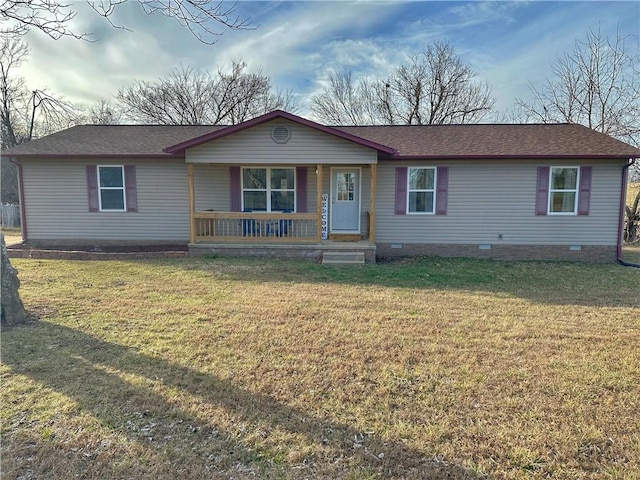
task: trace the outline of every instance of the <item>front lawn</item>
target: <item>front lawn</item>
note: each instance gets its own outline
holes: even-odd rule
[[[22,282],[22,299],[41,321],[2,331],[2,478],[294,479],[315,478],[370,479],[377,478],[640,479],[640,269],[601,265],[426,258],[358,268],[328,267],[302,261],[201,259],[113,262],[14,260]]]

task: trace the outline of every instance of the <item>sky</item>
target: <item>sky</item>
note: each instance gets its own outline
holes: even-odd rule
[[[20,67],[30,89],[43,88],[76,104],[91,105],[102,99],[111,99],[119,89],[140,80],[153,82],[179,66],[207,69],[212,72],[229,67],[233,60],[243,60],[251,71],[262,70],[278,88],[293,90],[301,107],[297,113],[310,119],[309,98],[325,86],[332,71],[352,70],[354,79],[361,76],[384,77],[397,65],[408,62],[410,56],[435,41],[444,41],[452,45],[459,56],[477,72],[477,79],[489,82],[497,100],[496,110],[500,112],[512,106],[516,98],[530,99],[530,84],[539,86],[552,76],[551,65],[558,57],[573,49],[576,39],[583,39],[590,28],[614,37],[617,30],[628,37],[632,49],[639,50],[640,26],[640,1],[396,1],[283,1],[237,2],[234,12],[241,18],[250,18],[251,29],[230,30],[221,25],[214,27],[221,34],[213,46],[201,43],[173,19],[158,14],[146,15],[137,3],[131,1],[117,7],[111,20],[115,24],[125,26],[127,30],[114,28],[82,2],[71,0],[78,13],[71,26],[78,32],[91,32],[91,42],[69,38],[54,40],[36,30],[25,36],[31,50],[30,59]]]

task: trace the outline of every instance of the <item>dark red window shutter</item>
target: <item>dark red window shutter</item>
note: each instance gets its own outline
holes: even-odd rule
[[[89,212],[97,212],[99,209],[98,190],[97,169],[97,165],[87,165],[86,168],[87,190],[88,192],[88,204]]]
[[[547,215],[549,190],[549,181],[550,167],[538,167],[537,172],[537,188],[535,212],[536,215]]]
[[[580,167],[580,181],[578,197],[578,215],[588,215],[590,208],[590,204],[592,173],[592,166],[586,167]]]
[[[396,167],[396,180],[395,203],[395,215],[406,215],[407,193],[407,167]]]
[[[437,167],[437,174],[436,197],[436,215],[447,215],[448,193],[448,167]]]
[[[124,178],[127,212],[138,212],[137,192],[136,173],[136,169],[135,165],[124,165]]]
[[[307,213],[307,167],[296,167],[296,213]]]
[[[232,212],[240,212],[242,209],[242,201],[241,197],[242,193],[241,182],[241,167],[229,167],[230,179],[230,208]]]

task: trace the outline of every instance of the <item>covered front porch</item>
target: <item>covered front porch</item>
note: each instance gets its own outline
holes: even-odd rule
[[[375,217],[377,165],[332,165],[324,164],[289,166],[255,165],[245,167],[222,164],[199,164],[187,163],[189,210],[190,250],[195,253],[244,253],[286,256],[310,256],[330,250],[365,252],[368,260],[375,257]],[[289,175],[295,179],[290,186],[291,199],[286,210],[275,210],[276,202],[270,200],[266,209],[246,208],[256,196],[256,192],[247,188],[246,175],[263,169],[268,173],[272,170],[280,172],[287,168],[296,172]],[[350,227],[335,215],[343,205],[356,209],[357,220]],[[277,190],[272,194],[266,188],[265,195],[281,195],[283,191]],[[243,185],[238,191],[234,191],[234,184]]]

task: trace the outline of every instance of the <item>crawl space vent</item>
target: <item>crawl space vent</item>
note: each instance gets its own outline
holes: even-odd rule
[[[276,143],[283,144],[288,142],[290,138],[290,130],[288,126],[284,125],[277,125],[272,128],[271,133],[272,140]]]

